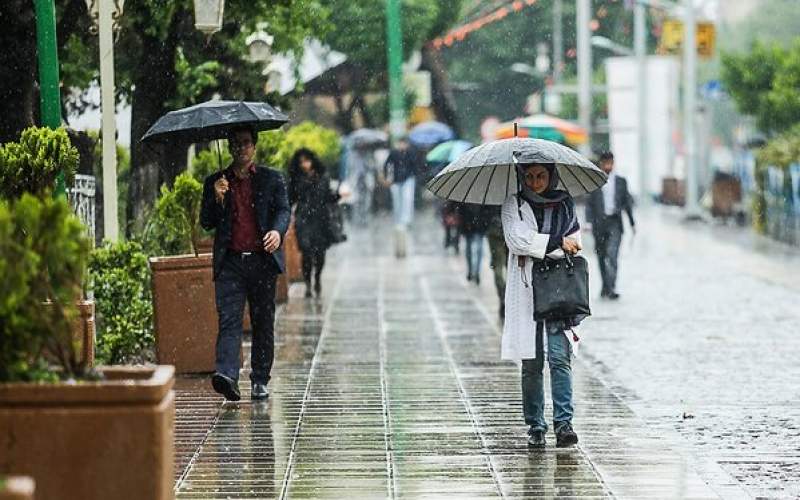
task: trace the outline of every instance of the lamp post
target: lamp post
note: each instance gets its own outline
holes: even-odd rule
[[[685,218],[690,219],[700,218],[700,210],[698,202],[698,185],[696,155],[695,114],[697,110],[696,105],[696,66],[697,62],[695,10],[692,0],[684,0],[684,32],[683,51],[684,73],[684,106],[683,110],[686,175]]]
[[[579,124],[586,130],[589,140],[584,144],[580,146],[580,152],[585,156],[589,156],[591,152],[591,143],[592,125],[591,121],[592,101],[591,87],[592,73],[592,59],[590,37],[591,0],[577,0],[576,24],[577,34],[578,100],[578,112]]]
[[[386,7],[387,51],[389,85],[390,125],[391,138],[394,142],[405,134],[405,120],[404,97],[402,78],[402,57],[403,49],[402,45],[401,12],[400,0],[387,0]]]
[[[195,28],[209,36],[221,29],[224,12],[225,0],[194,0]]]
[[[646,35],[646,27],[645,4],[637,1],[634,7],[634,51],[637,63],[637,126],[639,133],[638,149],[639,167],[640,194],[639,201],[642,206],[650,205],[648,167],[649,169],[648,156],[649,156],[647,126],[647,89],[646,80],[647,76]]]
[[[86,0],[89,13],[94,20],[93,30],[96,30],[99,36],[101,99],[102,108],[101,113],[102,161],[103,177],[103,216],[104,238],[116,243],[119,238],[117,176],[115,101],[113,30],[123,12],[124,0]]]
[[[61,126],[61,108],[59,82],[59,68],[56,38],[56,24],[54,0],[35,0],[35,6],[40,94],[40,106],[41,122],[43,126],[55,129]],[[56,181],[55,194],[60,195],[65,194],[65,184],[63,174],[59,174]]]

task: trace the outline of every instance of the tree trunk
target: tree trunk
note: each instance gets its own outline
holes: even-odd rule
[[[36,110],[36,66],[37,62],[35,18],[32,2],[23,0],[3,0],[0,4],[0,19],[6,20],[3,33],[0,37],[4,49],[0,51],[0,118],[0,143],[15,141],[22,130],[35,124]]]
[[[432,97],[432,106],[437,117],[442,121],[451,127],[457,136],[461,136],[461,132],[458,122],[456,112],[456,105],[450,84],[446,68],[441,56],[441,52],[426,44],[422,49],[421,53],[422,57],[422,68],[428,70],[431,75]]]
[[[169,179],[171,174],[162,173],[159,164],[162,159],[163,146],[156,146],[141,144],[140,139],[153,123],[166,112],[165,102],[176,93],[175,61],[177,44],[177,30],[170,29],[168,37],[165,41],[142,34],[142,53],[137,73],[134,77],[134,88],[132,100],[131,147],[131,174],[126,213],[128,224],[125,232],[129,237],[143,228],[147,215],[157,198],[161,182]]]

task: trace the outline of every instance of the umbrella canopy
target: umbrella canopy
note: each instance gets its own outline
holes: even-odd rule
[[[559,142],[565,142],[572,145],[580,145],[588,142],[588,135],[585,129],[577,124],[557,117],[545,114],[537,114],[517,120],[519,129],[518,136],[523,137],[539,138]],[[496,139],[501,139],[514,137],[514,131],[513,122],[508,122],[499,126],[495,133]]]
[[[559,178],[558,188],[567,191],[574,197],[596,190],[607,181],[607,175],[592,163],[572,149],[551,141],[527,138],[513,138],[493,141],[471,149],[462,155],[427,183],[427,188],[441,198],[460,202],[490,205],[502,205],[508,196],[520,190],[515,166],[519,163],[555,163]]]
[[[361,128],[349,134],[346,139],[349,146],[362,149],[377,148],[387,145],[388,141],[388,136],[385,132],[378,130],[365,128]]]
[[[471,142],[460,140],[454,140],[442,143],[437,146],[426,155],[426,161],[430,163],[449,163],[454,161],[461,155],[473,146]]]
[[[440,122],[434,121],[427,121],[416,126],[409,132],[408,137],[409,141],[416,146],[421,147],[430,147],[455,138],[453,130],[448,126]]]
[[[289,120],[288,116],[266,103],[260,102],[228,101],[216,100],[169,112],[156,121],[142,138],[142,142],[164,142],[168,141],[187,142],[201,142],[225,138],[232,127],[247,126],[257,131],[272,130],[280,127]]]

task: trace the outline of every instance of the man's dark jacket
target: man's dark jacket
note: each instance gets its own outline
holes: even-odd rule
[[[263,237],[268,232],[274,230],[281,235],[281,244],[278,250],[271,254],[280,271],[284,272],[284,261],[283,244],[290,220],[290,210],[284,178],[279,172],[259,165],[252,176],[252,186],[255,210],[259,233]],[[207,230],[215,230],[213,254],[213,271],[215,280],[220,273],[232,236],[232,194],[230,189],[226,194],[222,205],[217,202],[215,194],[214,183],[224,175],[228,175],[228,182],[232,181],[230,170],[209,175],[204,182],[203,197],[200,218],[201,225]]]
[[[635,226],[633,215],[633,199],[628,190],[626,178],[616,175],[615,190],[615,208],[613,216],[609,217],[605,215],[605,205],[602,189],[597,189],[590,194],[586,204],[586,219],[593,227],[593,231],[598,232],[602,232],[606,230],[608,224],[612,224],[621,223],[621,214],[623,211],[627,214],[631,226]]]

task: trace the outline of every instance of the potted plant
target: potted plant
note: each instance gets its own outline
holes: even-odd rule
[[[0,201],[0,283],[0,475],[19,475],[33,477],[38,498],[172,498],[173,480],[174,369],[169,366],[142,368],[112,367],[92,369],[78,354],[79,348],[70,331],[71,323],[78,314],[74,298],[82,287],[90,245],[82,225],[63,198],[38,198],[25,193],[19,200],[12,202]]]
[[[18,200],[25,192],[41,198],[52,197],[60,174],[67,186],[73,183],[79,160],[78,150],[72,145],[65,130],[34,127],[30,127],[22,132],[18,142],[10,142],[0,146],[0,198],[8,200]],[[75,294],[80,314],[72,321],[72,331],[76,341],[81,342],[80,354],[90,365],[94,360],[94,302],[83,298],[82,290]]]

